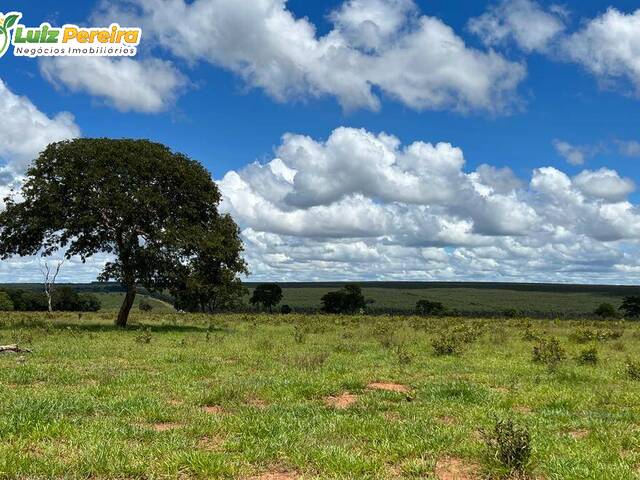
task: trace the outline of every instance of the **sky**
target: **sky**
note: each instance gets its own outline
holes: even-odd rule
[[[351,0],[340,1],[264,0],[117,0],[100,2],[5,2],[1,8],[23,12],[22,24],[105,26],[113,22],[143,28],[137,56],[130,58],[15,58],[10,50],[0,61],[0,195],[19,187],[27,166],[49,142],[78,137],[149,138],[204,163],[224,194],[220,210],[231,214],[241,228],[252,281],[368,280],[462,280],[637,284],[640,280],[640,30],[640,10],[636,1],[537,2],[532,0],[475,1]],[[40,258],[25,257],[0,261],[0,282],[41,281]],[[108,257],[100,255],[83,264],[73,258],[63,267],[61,281],[94,281]]]

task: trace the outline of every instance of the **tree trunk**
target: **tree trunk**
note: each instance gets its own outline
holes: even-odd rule
[[[127,285],[127,289],[125,297],[122,305],[119,312],[116,322],[116,326],[121,328],[125,328],[127,324],[128,317],[131,309],[133,305],[136,294],[136,289],[135,285]]]

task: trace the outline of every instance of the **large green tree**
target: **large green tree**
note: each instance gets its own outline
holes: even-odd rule
[[[229,216],[219,214],[217,207],[221,198],[218,188],[201,164],[158,143],[142,140],[96,138],[65,141],[49,145],[28,169],[20,194],[5,198],[6,210],[0,214],[0,255],[4,258],[14,255],[48,255],[63,248],[67,257],[78,255],[83,261],[97,253],[102,252],[113,256],[100,275],[101,280],[118,280],[127,290],[116,321],[117,326],[125,327],[135,297],[137,284],[151,290],[172,289],[183,281],[204,251],[209,256],[208,263],[235,273],[245,272],[245,265],[240,256],[242,248],[237,228],[228,228],[233,222]]]

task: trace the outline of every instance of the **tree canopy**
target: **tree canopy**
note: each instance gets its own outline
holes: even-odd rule
[[[341,290],[329,292],[321,298],[322,306],[322,311],[329,313],[356,313],[365,308],[367,304],[372,302],[366,300],[359,285],[353,284],[349,284],[344,286]]]
[[[203,255],[207,255],[207,264],[234,274],[245,272],[245,264],[241,257],[242,245],[237,228],[229,216],[219,214],[217,208],[221,198],[218,188],[202,165],[182,154],[173,152],[164,145],[144,140],[95,138],[84,138],[50,144],[37,158],[27,172],[20,196],[12,195],[5,199],[6,209],[0,215],[0,255],[4,258],[14,255],[47,255],[64,248],[66,257],[77,256],[83,261],[97,253],[111,254],[114,259],[106,264],[99,280],[116,280],[126,287],[126,294],[116,322],[120,326],[125,327],[136,293],[136,284],[152,291],[177,288],[194,269],[194,265]]]
[[[272,312],[273,307],[281,302],[283,295],[281,287],[274,283],[268,283],[266,284],[260,284],[256,286],[250,299],[250,303],[253,305],[259,304],[263,306],[263,308],[268,309]]]

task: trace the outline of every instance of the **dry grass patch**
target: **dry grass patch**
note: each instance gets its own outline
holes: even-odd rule
[[[369,384],[368,383],[367,388],[376,390],[380,390],[393,392],[400,393],[406,393],[410,392],[410,388],[407,386],[402,384],[387,382],[373,382]]]
[[[348,392],[345,392],[336,396],[329,396],[324,398],[324,402],[327,406],[332,407],[338,409],[345,409],[349,407],[357,402],[357,396]]]
[[[245,480],[297,480],[301,478],[299,474],[290,471],[284,470],[277,470],[273,471],[265,472],[255,476],[249,477]]]
[[[205,406],[201,407],[202,411],[208,414],[215,415],[219,415],[224,413],[224,409],[220,406],[216,405],[211,405],[213,406]]]
[[[456,457],[443,457],[437,461],[434,471],[436,478],[440,480],[470,480],[479,479],[478,466],[475,464]]]
[[[161,423],[156,423],[148,425],[148,424],[144,425],[145,428],[150,428],[156,432],[162,432],[174,430],[182,428],[183,426],[182,424],[173,422],[159,422]]]

